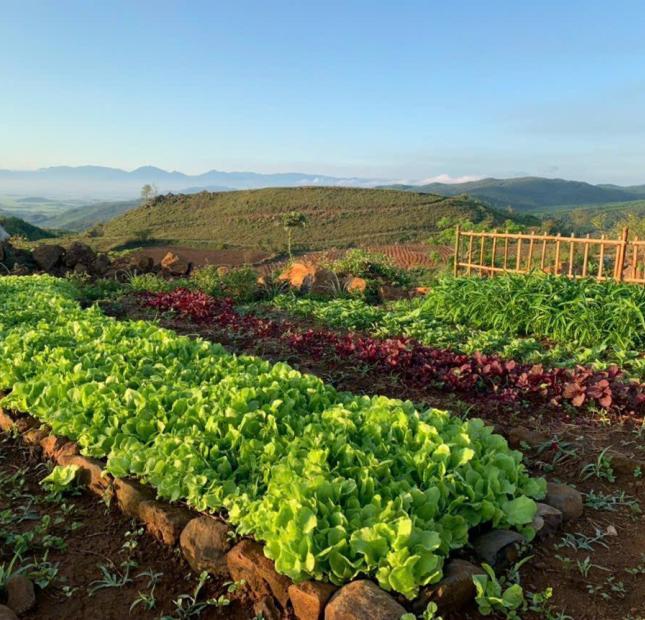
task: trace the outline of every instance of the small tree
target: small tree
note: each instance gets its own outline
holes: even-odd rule
[[[155,197],[157,194],[157,189],[154,185],[150,184],[145,184],[141,190],[141,196],[142,204],[145,205],[149,204]]]
[[[305,226],[307,222],[307,216],[300,212],[293,211],[283,215],[283,227],[287,233],[287,249],[289,257],[292,258],[292,238],[293,230],[299,227],[301,228]]]

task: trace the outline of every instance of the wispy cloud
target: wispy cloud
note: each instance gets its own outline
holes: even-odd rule
[[[418,185],[424,185],[433,183],[456,184],[464,183],[478,180],[484,178],[482,175],[470,175],[456,176],[454,177],[448,174],[442,174],[436,176],[430,177],[415,181],[411,184]]]

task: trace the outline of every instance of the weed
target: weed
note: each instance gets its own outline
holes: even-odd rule
[[[600,479],[605,479],[611,482],[615,482],[615,475],[611,463],[611,459],[605,455],[609,449],[608,447],[601,451],[596,460],[584,466],[581,471],[581,474],[585,480],[593,476]]]

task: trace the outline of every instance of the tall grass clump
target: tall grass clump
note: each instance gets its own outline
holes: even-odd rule
[[[544,337],[559,343],[575,343],[582,347],[607,347],[617,350],[643,350],[645,343],[645,287],[609,281],[601,282],[590,279],[575,279],[539,274],[520,275],[510,274],[492,278],[467,277],[447,278],[439,281],[427,297],[423,305],[423,312],[454,323],[485,329],[499,329],[511,334]]]

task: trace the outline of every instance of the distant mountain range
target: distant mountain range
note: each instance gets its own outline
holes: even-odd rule
[[[132,171],[106,167],[89,165],[76,167],[58,166],[29,171],[0,170],[0,194],[30,196],[44,195],[50,198],[79,198],[108,200],[131,199],[136,198],[144,184],[154,184],[160,192],[195,193],[202,190],[219,191],[272,187],[309,186],[348,186],[369,187],[384,183],[385,179],[372,179],[353,177],[345,178],[314,174],[290,173],[265,174],[253,172],[225,172],[214,170],[198,175],[189,175],[176,171],[167,171],[151,166],[144,166]]]
[[[645,197],[645,185],[624,187],[615,185],[595,185],[584,182],[536,177],[522,177],[506,179],[485,178],[477,181],[455,184],[434,183],[425,185],[394,185],[380,186],[389,189],[394,189],[451,196],[462,194],[468,194],[479,199],[496,208],[511,208],[517,211],[530,212],[544,212],[554,207],[569,206],[583,206],[632,201]]]

